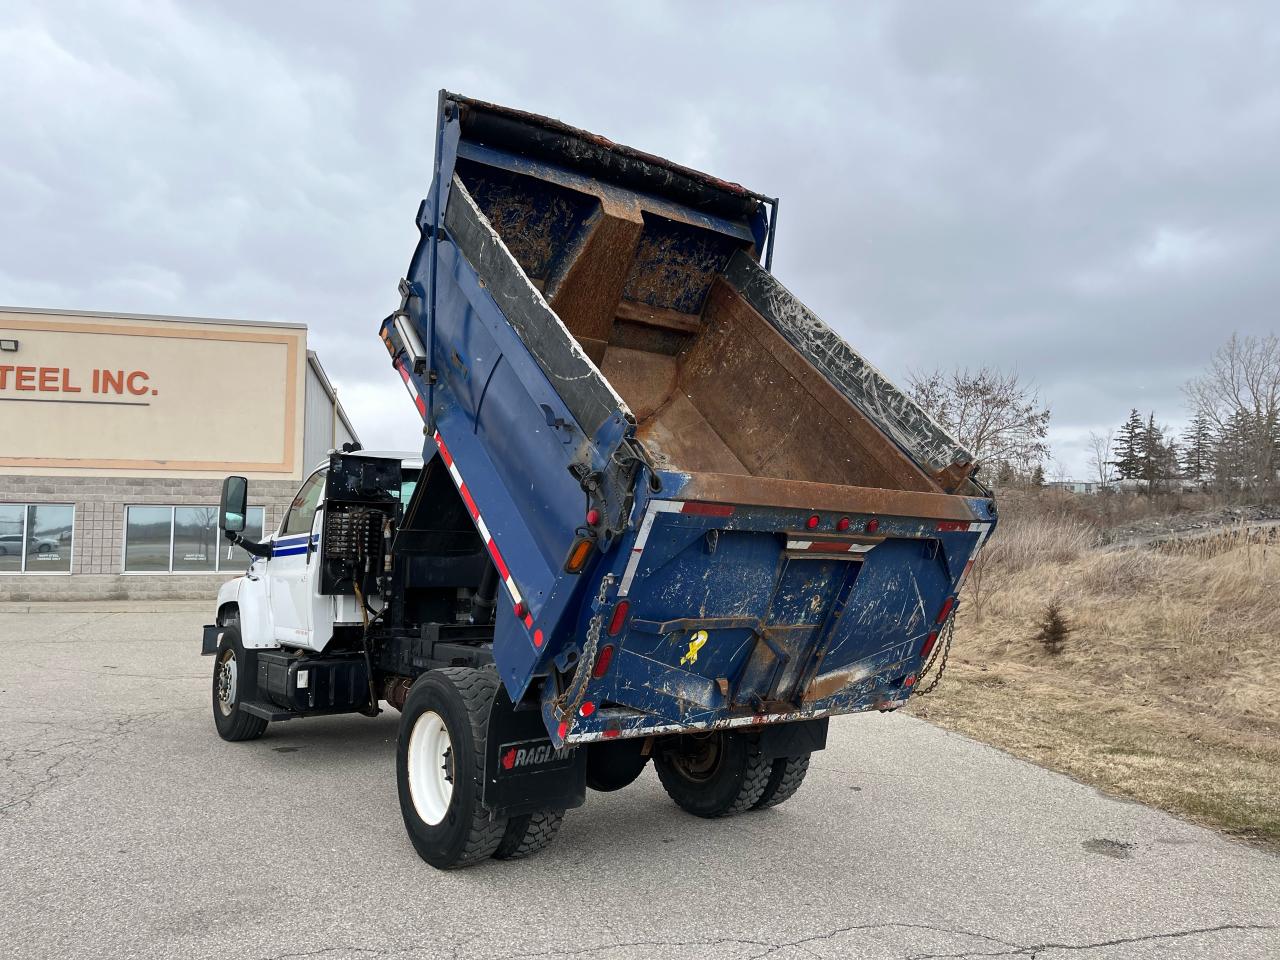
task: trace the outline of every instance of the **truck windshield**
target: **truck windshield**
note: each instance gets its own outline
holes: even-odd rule
[[[407,504],[411,498],[418,481],[420,473],[417,469],[403,471],[401,483],[398,493],[398,498],[402,504]]]

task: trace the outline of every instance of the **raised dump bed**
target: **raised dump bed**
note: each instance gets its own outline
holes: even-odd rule
[[[775,200],[541,117],[446,94],[442,98],[436,180],[417,217],[423,235],[402,288],[403,308],[383,325],[383,337],[434,438],[424,458],[448,468],[502,573],[507,592],[495,623],[494,660],[513,699],[538,697],[555,744],[811,718],[902,703],[951,610],[963,572],[995,520],[989,493],[973,479],[972,457],[769,273]],[[585,671],[608,648],[604,669]]]
[[[458,160],[456,175],[523,271],[628,408],[637,425],[636,433],[660,466],[681,471],[925,492],[955,492],[968,473],[968,457],[937,426],[758,265],[756,243],[748,223],[701,216],[646,194],[556,176],[547,167],[520,174],[474,161]]]

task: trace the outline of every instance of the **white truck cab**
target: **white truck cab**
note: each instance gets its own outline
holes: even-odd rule
[[[325,489],[329,462],[318,465],[301,484],[277,530],[258,544],[245,541],[241,545],[252,552],[247,573],[223,584],[217,595],[217,626],[237,624],[245,649],[296,648],[322,652],[333,638],[335,625],[360,623],[363,615],[355,598],[349,594],[327,595],[321,592],[318,557],[325,506]],[[424,464],[419,453],[393,451],[356,451],[353,455],[374,459],[400,461],[402,470],[401,503],[407,502]],[[370,607],[378,608],[379,598],[369,597]]]

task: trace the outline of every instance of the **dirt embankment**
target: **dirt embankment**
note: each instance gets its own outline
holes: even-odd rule
[[[1243,837],[1280,845],[1280,613],[1280,508],[1268,507],[1226,509],[1138,521],[1107,531],[1059,512],[1038,516],[1026,511],[1008,512],[968,585],[945,679],[934,695],[914,700],[910,708],[932,720],[1107,789],[1213,825]],[[1056,657],[1035,639],[1051,599],[1060,600],[1068,632]]]
[[[1139,521],[1099,531],[1099,543],[1113,547],[1138,546],[1174,540],[1182,540],[1209,537],[1240,527],[1256,530],[1280,530],[1280,504],[1262,504],[1221,508],[1166,516],[1149,517]]]

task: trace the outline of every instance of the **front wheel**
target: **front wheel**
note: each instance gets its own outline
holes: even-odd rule
[[[756,744],[742,735],[733,732],[717,731],[712,733],[676,737],[661,746],[654,759],[656,771],[666,792],[685,811],[704,818],[714,818],[739,814],[751,809],[765,792],[774,764],[761,755]]]
[[[219,736],[226,741],[235,742],[256,739],[264,733],[268,721],[244,712],[243,705],[256,691],[256,654],[244,649],[238,627],[228,626],[221,629],[214,666],[212,693],[213,718]]]
[[[481,803],[488,721],[499,680],[492,669],[458,668],[437,669],[422,675],[410,689],[402,711],[397,750],[397,784],[402,817],[413,846],[422,859],[440,870],[469,866],[496,853],[507,832],[507,817],[493,817]]]

